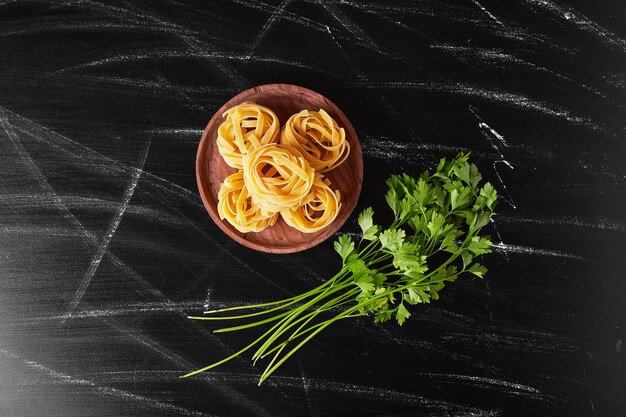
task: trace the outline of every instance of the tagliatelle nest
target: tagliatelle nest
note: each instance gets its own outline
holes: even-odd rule
[[[345,130],[339,126],[333,118],[321,108],[319,112],[304,110],[290,117],[281,130],[280,139],[281,143],[292,147],[300,151],[314,169],[318,172],[325,172],[333,169],[345,161],[350,152],[350,146],[346,138]]]
[[[221,219],[225,219],[238,230],[243,233],[252,232],[258,232],[269,226],[274,225],[278,218],[278,213],[263,215],[258,205],[254,202],[249,194],[245,184],[242,171],[238,171],[225,179],[220,188],[218,195],[218,212]]]
[[[315,178],[311,191],[298,207],[294,209],[290,209],[281,211],[281,216],[288,225],[297,229],[305,233],[312,233],[320,230],[331,224],[337,216],[341,207],[339,191],[333,191],[330,187],[330,181],[321,174],[316,174]]]
[[[242,169],[242,157],[254,149],[266,144],[279,142],[280,125],[276,115],[272,110],[252,102],[244,102],[226,111],[222,116],[227,118],[218,128],[217,144],[219,152],[229,166],[238,169]]]
[[[298,151],[288,146],[277,144],[269,144],[260,146],[242,158],[244,180],[249,193],[253,199],[265,213],[273,213],[283,210],[297,207],[309,193],[313,184],[315,171]]]

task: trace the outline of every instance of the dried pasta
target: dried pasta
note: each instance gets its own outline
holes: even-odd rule
[[[318,172],[326,172],[338,166],[346,160],[350,151],[350,146],[346,138],[345,132],[328,113],[321,109],[319,112],[304,110],[290,117],[281,130],[280,139],[281,143],[292,147],[300,151],[314,169]]]
[[[242,233],[259,232],[276,223],[280,216],[287,225],[305,233],[314,233],[326,228],[336,219],[342,206],[340,192],[331,188],[330,180],[322,174],[339,166],[349,156],[350,148],[345,132],[328,113],[321,109],[317,112],[305,110],[291,116],[281,130],[278,118],[272,110],[252,102],[244,102],[223,112],[225,119],[217,131],[217,147],[228,166],[239,170],[225,179],[219,190],[217,208],[220,219],[226,221]]]
[[[254,232],[258,232],[269,226],[274,225],[279,217],[277,213],[263,215],[258,205],[251,198],[245,185],[242,171],[238,171],[225,179],[220,188],[218,195],[218,213],[221,219],[227,221],[238,230],[243,233]]]
[[[245,102],[227,110],[223,115],[227,119],[218,127],[217,144],[219,152],[229,166],[238,169],[242,169],[242,156],[264,144],[275,143],[279,141],[280,125],[277,116],[272,110],[252,102]]]
[[[302,201],[301,205],[294,209],[289,209],[281,211],[281,215],[284,221],[290,226],[305,233],[314,233],[328,226],[334,221],[338,214],[341,207],[339,191],[333,191],[330,187],[330,181],[321,174],[316,174],[311,191],[307,197]]]
[[[315,172],[299,151],[288,146],[279,144],[268,144],[258,147],[242,157],[243,176],[248,192],[261,209],[263,215],[297,207],[309,193],[313,185]]]

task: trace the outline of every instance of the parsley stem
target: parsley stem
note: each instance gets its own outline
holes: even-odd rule
[[[238,310],[250,309],[259,308],[281,304],[297,299],[305,295],[306,294],[300,294],[300,295],[285,299],[272,302],[256,304],[237,306],[205,311],[204,314],[211,314],[227,312]]]
[[[294,300],[271,309],[259,311],[254,313],[250,313],[241,315],[231,316],[212,316],[208,317],[204,316],[188,316],[187,319],[202,320],[216,321],[223,320],[232,320],[252,317],[262,315],[281,310],[300,301],[300,299],[296,299]]]
[[[359,254],[360,257],[364,257],[370,254],[373,247],[377,242],[378,241],[371,241]]]
[[[272,329],[270,329],[256,339],[245,347],[231,355],[219,361],[205,367],[196,370],[181,376],[178,378],[185,378],[196,375],[211,369],[229,361],[237,357],[251,348],[255,345],[259,343],[266,335],[270,333]]]
[[[290,341],[298,337],[298,333],[313,319],[322,312],[339,305],[344,299],[353,297],[359,291],[352,290],[329,301],[313,312],[291,324],[288,328],[284,329],[283,333],[289,328],[295,326],[300,321],[304,320],[304,323],[301,324],[287,340],[273,348],[269,351],[257,356],[257,360],[264,357],[277,350],[274,356],[268,365],[266,371],[271,368],[273,364]],[[307,333],[305,331],[301,333]]]
[[[331,286],[335,281],[347,275],[348,271],[343,267],[335,276],[313,289],[305,293],[300,294],[296,296],[272,302],[229,307],[215,310],[205,311],[204,314],[224,313],[239,310],[259,308],[284,304],[281,306],[275,308],[280,309],[292,304],[292,301],[296,302],[306,298],[319,291],[319,289],[327,286]],[[198,316],[190,316],[189,319],[211,320],[207,318],[201,318]],[[227,319],[231,316],[223,316],[216,318],[216,320],[223,319]],[[264,310],[266,312],[270,311]]]
[[[374,265],[380,262],[394,258],[393,257],[393,255],[385,253],[386,254],[381,255],[376,258],[367,261],[366,263],[370,265]],[[389,264],[379,268],[377,269],[382,269],[390,267],[392,267],[392,264]]]
[[[344,284],[339,286],[328,288],[316,297],[305,304],[289,312],[290,314],[285,317],[279,324],[278,322],[279,327],[261,346],[254,355],[253,358],[257,358],[259,354],[263,351],[281,335],[288,324],[294,320],[302,312],[307,308],[315,304],[316,302],[324,297],[342,290],[346,288]]]
[[[306,324],[318,314],[315,313],[311,313],[311,318],[308,320],[300,327],[286,340],[265,353],[260,357],[263,358],[275,351],[281,346],[285,345],[303,335],[309,332],[322,325],[325,322],[321,322],[311,326],[304,330],[301,330],[304,325]],[[342,301],[335,304],[329,307],[320,309],[320,312],[327,311],[345,304],[352,303],[353,299],[348,301]],[[340,298],[344,300],[352,297],[360,291],[354,291],[346,294],[331,301],[337,300]]]
[[[394,289],[385,291],[377,295],[375,295],[362,302],[361,302],[339,314],[333,318],[326,321],[311,334],[302,341],[294,348],[283,356],[281,360],[275,364],[272,368],[265,371],[260,378],[259,385],[277,369],[283,363],[307,342],[327,327],[334,323],[334,322],[347,316],[353,312],[369,304],[376,299],[386,298],[390,294],[399,292],[412,286],[414,284],[409,284]]]
[[[214,333],[222,333],[236,331],[254,327],[272,322],[278,320],[291,314],[291,311],[287,311],[280,314],[278,314],[269,318],[250,323],[245,324],[241,325],[217,329],[212,332]]]

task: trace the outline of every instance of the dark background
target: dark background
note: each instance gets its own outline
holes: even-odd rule
[[[0,416],[244,416],[416,415],[527,416],[626,416],[625,308],[626,286],[624,271],[626,240],[625,192],[626,6],[624,1],[579,1],[568,4],[549,0],[381,1],[188,1],[0,1]],[[412,317],[401,329],[393,323],[374,325],[371,319],[345,321],[321,334],[260,388],[255,384],[260,373],[244,357],[193,379],[177,379],[181,374],[219,359],[250,341],[249,333],[213,335],[210,326],[184,318],[212,307],[267,301],[307,290],[331,276],[340,266],[330,240],[303,253],[279,256],[254,252],[231,241],[210,220],[197,193],[194,170],[196,146],[209,117],[230,97],[251,86],[276,82],[299,84],[328,96],[348,115],[360,138],[365,156],[364,188],[357,211],[370,204],[380,213],[386,210],[383,195],[387,175],[433,168],[435,159],[469,150],[484,175],[502,194],[493,234],[496,252],[483,260],[490,270],[485,280],[464,280],[448,287],[439,302],[414,308]],[[356,232],[356,212],[341,230]]]

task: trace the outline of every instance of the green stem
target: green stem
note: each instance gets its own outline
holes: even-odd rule
[[[377,242],[377,240],[373,240],[361,251],[358,254],[360,258],[363,258],[370,254],[373,249],[373,248]]]
[[[304,297],[292,301],[274,308],[253,313],[246,314],[234,316],[213,316],[209,317],[201,316],[188,316],[187,319],[200,320],[214,321],[225,320],[233,320],[246,318],[258,316],[267,314],[272,312],[281,310],[289,306],[294,304],[303,299],[308,297]],[[218,312],[218,310],[214,310],[213,312]]]
[[[309,317],[289,338],[265,353],[260,357],[261,359],[267,356],[282,346],[283,346],[303,335],[322,324],[323,322],[312,326],[303,331],[300,330],[313,319],[317,316],[318,312],[324,312],[342,306],[342,305],[355,302],[352,297],[358,294],[360,290],[355,288],[355,289],[348,292],[332,300],[324,305],[317,311],[306,316],[298,321],[299,322],[308,317]],[[347,302],[343,300],[350,298]]]
[[[251,343],[242,349],[235,353],[219,361],[205,367],[196,370],[181,376],[178,378],[185,378],[193,376],[211,369],[231,360],[245,352],[261,341],[263,338],[271,332],[273,328],[267,331],[256,339]]]
[[[203,314],[210,314],[234,311],[238,310],[258,308],[270,306],[287,303],[296,302],[320,291],[320,289],[333,284],[338,279],[346,275],[348,271],[344,267],[334,276],[317,287],[305,293],[289,298],[271,302],[265,303],[245,305],[242,306],[228,307],[220,309],[207,311]]]
[[[327,288],[326,290],[316,297],[305,304],[291,311],[289,315],[284,318],[279,324],[278,322],[279,327],[270,338],[267,339],[264,343],[257,351],[253,356],[254,359],[258,356],[259,352],[265,350],[275,339],[281,335],[286,326],[302,313],[305,309],[315,304],[319,300],[327,296],[340,291],[346,287],[351,284],[345,284],[340,286]]]
[[[214,330],[213,333],[223,333],[241,330],[258,326],[272,322],[284,317],[289,316],[293,310],[289,310],[285,312],[274,316],[269,318],[241,325],[229,327],[221,328]]]
[[[301,318],[287,327],[287,328],[282,331],[281,334],[285,332],[290,328],[296,325],[300,321],[305,321],[296,330],[287,340],[288,341],[292,338],[304,327],[319,314],[323,311],[328,308],[332,308],[335,306],[340,305],[340,301],[348,297],[353,297],[358,290],[354,289],[345,294],[343,294],[327,302],[319,309],[312,313],[306,316]],[[270,368],[279,356],[282,351],[287,345],[287,343],[281,343],[282,347],[280,347],[266,368],[266,372]],[[270,353],[264,351],[258,354],[254,362],[255,364],[258,359]]]
[[[316,298],[304,304],[296,310],[292,309],[266,319],[231,327],[222,328],[214,330],[214,333],[221,333],[241,330],[254,327],[275,321],[283,318],[283,320],[294,314],[295,311],[299,311],[302,307],[305,309],[315,303],[315,300],[321,296],[319,294]],[[204,318],[200,317],[199,319],[218,320],[226,320],[250,317],[260,315],[256,313],[246,315],[211,318]],[[332,286],[322,292],[322,295],[326,293],[330,288],[334,288]],[[318,292],[324,288],[324,286],[318,287]],[[315,295],[310,291],[308,297]],[[270,309],[273,311],[277,311],[281,309]],[[342,289],[340,286],[338,290]],[[330,293],[336,292],[335,290]],[[268,312],[272,312],[269,309]]]
[[[408,284],[382,293],[366,300],[348,309],[331,319],[327,320],[321,324],[321,326],[314,331],[285,355],[271,368],[266,370],[262,375],[259,382],[259,385],[273,373],[283,363],[306,343],[316,335],[336,321],[346,317],[375,300],[385,298],[390,294],[401,291],[413,285],[414,284]]]

